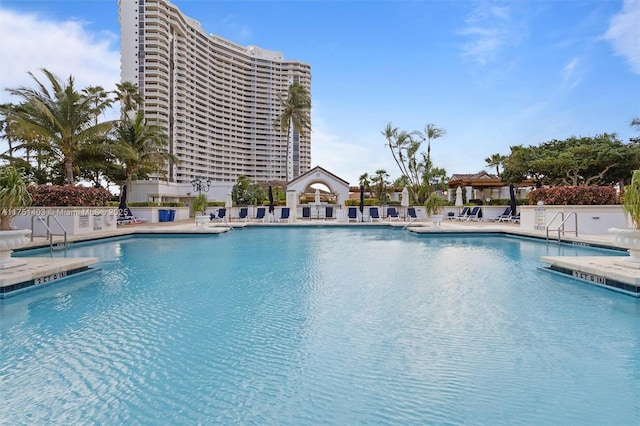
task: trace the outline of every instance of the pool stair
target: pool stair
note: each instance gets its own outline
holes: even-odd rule
[[[98,258],[44,258],[23,258],[27,264],[11,268],[5,269],[0,272],[0,299],[4,299],[29,290],[45,286],[62,279],[82,273],[98,270],[89,266],[98,263]]]
[[[640,269],[622,266],[617,263],[622,259],[628,259],[628,257],[620,256],[542,256],[541,262],[550,265],[539,269],[543,270],[569,276],[583,282],[636,297],[640,299]]]

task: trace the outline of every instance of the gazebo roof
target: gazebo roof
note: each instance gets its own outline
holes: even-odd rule
[[[474,174],[453,174],[449,180],[448,184],[450,188],[454,188],[462,186],[483,187],[501,187],[506,185],[498,176],[488,173],[485,171],[481,171]]]

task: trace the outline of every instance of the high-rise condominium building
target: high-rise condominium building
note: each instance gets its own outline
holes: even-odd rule
[[[182,14],[176,6],[166,0],[118,0],[121,29],[121,80],[135,83],[144,100],[144,112],[147,119],[160,122],[169,137],[168,151],[179,159],[180,163],[168,170],[169,182],[186,183],[197,177],[208,178],[215,182],[233,182],[242,174],[258,182],[292,179],[310,170],[311,152],[310,131],[298,132],[292,131],[288,142],[286,133],[273,126],[282,110],[280,98],[286,99],[290,84],[298,82],[310,92],[311,73],[309,65],[298,61],[285,60],[282,53],[251,46],[245,47],[206,32],[197,21]],[[289,142],[289,157],[287,160],[287,144]]]

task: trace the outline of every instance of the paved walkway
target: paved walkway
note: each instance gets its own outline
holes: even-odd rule
[[[93,233],[89,235],[74,235],[68,237],[68,243],[144,233],[165,234],[217,234],[230,231],[230,226],[234,228],[260,226],[359,226],[364,227],[381,226],[406,227],[409,231],[419,233],[498,233],[542,239],[547,239],[545,231],[522,230],[519,224],[474,221],[466,222],[446,220],[436,229],[430,221],[405,222],[384,220],[373,222],[339,222],[335,220],[298,220],[294,222],[282,223],[244,222],[234,221],[226,223],[216,222],[198,226],[191,219],[185,221],[133,224],[118,226],[117,230]],[[640,298],[640,268],[628,267],[619,261],[629,257],[621,250],[620,256],[598,257],[560,257],[544,256],[541,261],[550,266],[546,269],[572,276],[599,285],[614,288]],[[26,265],[0,271],[0,295],[14,290],[21,285],[25,287],[66,276],[66,271],[72,270],[81,272],[98,261],[90,257],[84,264],[78,264],[76,259],[57,258],[55,262],[50,258],[26,258]],[[562,237],[562,241],[578,245],[614,248],[611,235],[578,235],[567,234]],[[49,240],[42,237],[35,237],[33,242],[27,245],[27,248],[49,248]],[[54,244],[62,244],[63,237],[54,237]],[[549,235],[551,241],[557,240],[558,235]]]

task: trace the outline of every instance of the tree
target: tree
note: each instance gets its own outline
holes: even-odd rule
[[[430,123],[425,126],[424,133],[418,132],[412,132],[423,140],[427,140],[427,151],[426,162],[428,167],[431,167],[431,159],[430,155],[431,149],[431,141],[446,135],[446,130],[442,129],[436,127],[435,124]]]
[[[377,199],[382,204],[386,204],[386,189],[390,184],[388,181],[389,175],[385,169],[376,170],[375,175],[371,179],[371,184]]]
[[[640,133],[640,118],[636,117],[631,120],[630,125],[633,127],[635,127],[637,132]],[[640,137],[632,137],[631,139],[630,137],[630,142],[635,143],[640,143]]]
[[[615,134],[604,134],[591,137],[571,137],[565,140],[553,140],[540,145],[527,147],[519,146],[511,147],[511,153],[507,158],[503,172],[503,179],[509,182],[515,183],[530,178],[543,181],[551,185],[611,185],[629,180],[628,171],[640,168],[640,147],[636,144],[625,144],[618,140]]]
[[[387,141],[387,144],[398,167],[406,183],[407,188],[414,201],[418,201],[419,197],[421,181],[419,173],[419,165],[416,156],[422,142],[413,140],[410,134],[405,131],[401,131],[388,122],[386,126],[381,132]]]
[[[116,84],[115,99],[121,103],[121,118],[126,117],[131,111],[137,111],[139,107],[144,101],[143,97],[139,94],[137,86],[131,82],[124,82]]]
[[[431,141],[445,135],[445,131],[436,127],[432,124],[426,125],[424,133],[415,131],[410,133],[402,131],[388,123],[386,127],[381,132],[387,140],[387,145],[392,153],[394,159],[400,170],[409,193],[415,204],[422,204],[431,191],[430,181],[433,177],[433,165],[430,156],[430,145]],[[428,141],[427,154],[419,153],[421,146],[424,141]]]
[[[257,203],[262,203],[266,197],[263,189],[257,184],[252,182],[247,176],[241,175],[237,179],[232,189],[232,200],[238,205],[253,205]]]
[[[102,92],[90,90],[78,92],[74,85],[74,78],[70,75],[67,81],[63,82],[48,70],[42,68],[42,72],[47,79],[51,89],[37,79],[33,74],[29,73],[37,85],[37,90],[23,86],[13,89],[6,89],[11,94],[23,100],[21,104],[0,107],[1,111],[5,117],[12,116],[18,127],[17,133],[33,132],[41,137],[48,144],[51,154],[58,158],[64,166],[65,181],[69,184],[74,183],[74,165],[75,157],[82,148],[93,139],[105,136],[112,128],[113,122],[109,121],[96,124],[94,117],[109,106],[110,102],[102,97]]]
[[[359,178],[359,185],[363,187],[365,191],[370,192],[371,188],[370,187],[371,182],[370,181],[368,173],[363,173]]]
[[[500,172],[499,167],[503,164],[506,159],[506,156],[496,153],[497,154],[493,154],[489,157],[485,158],[485,162],[486,162],[488,167],[495,167],[496,169],[496,175],[500,177]]]
[[[134,175],[146,175],[153,172],[160,173],[164,171],[166,162],[173,163],[179,161],[174,156],[166,152],[167,137],[161,127],[147,122],[142,111],[138,111],[135,118],[124,117],[116,123],[113,133],[114,139],[113,144],[104,147],[104,149],[113,151],[115,157],[124,169],[127,188],[131,188],[131,182]]]
[[[11,230],[11,218],[16,215],[15,209],[26,206],[31,205],[31,196],[27,189],[27,181],[22,172],[11,165],[0,167],[0,231],[6,231]]]
[[[299,133],[310,130],[310,117],[311,99],[305,88],[299,83],[295,82],[289,86],[288,94],[286,98],[278,95],[282,111],[274,125],[282,131],[286,136],[286,181],[289,182],[290,178],[290,155],[291,133],[292,128]],[[291,159],[291,169],[293,166]]]

